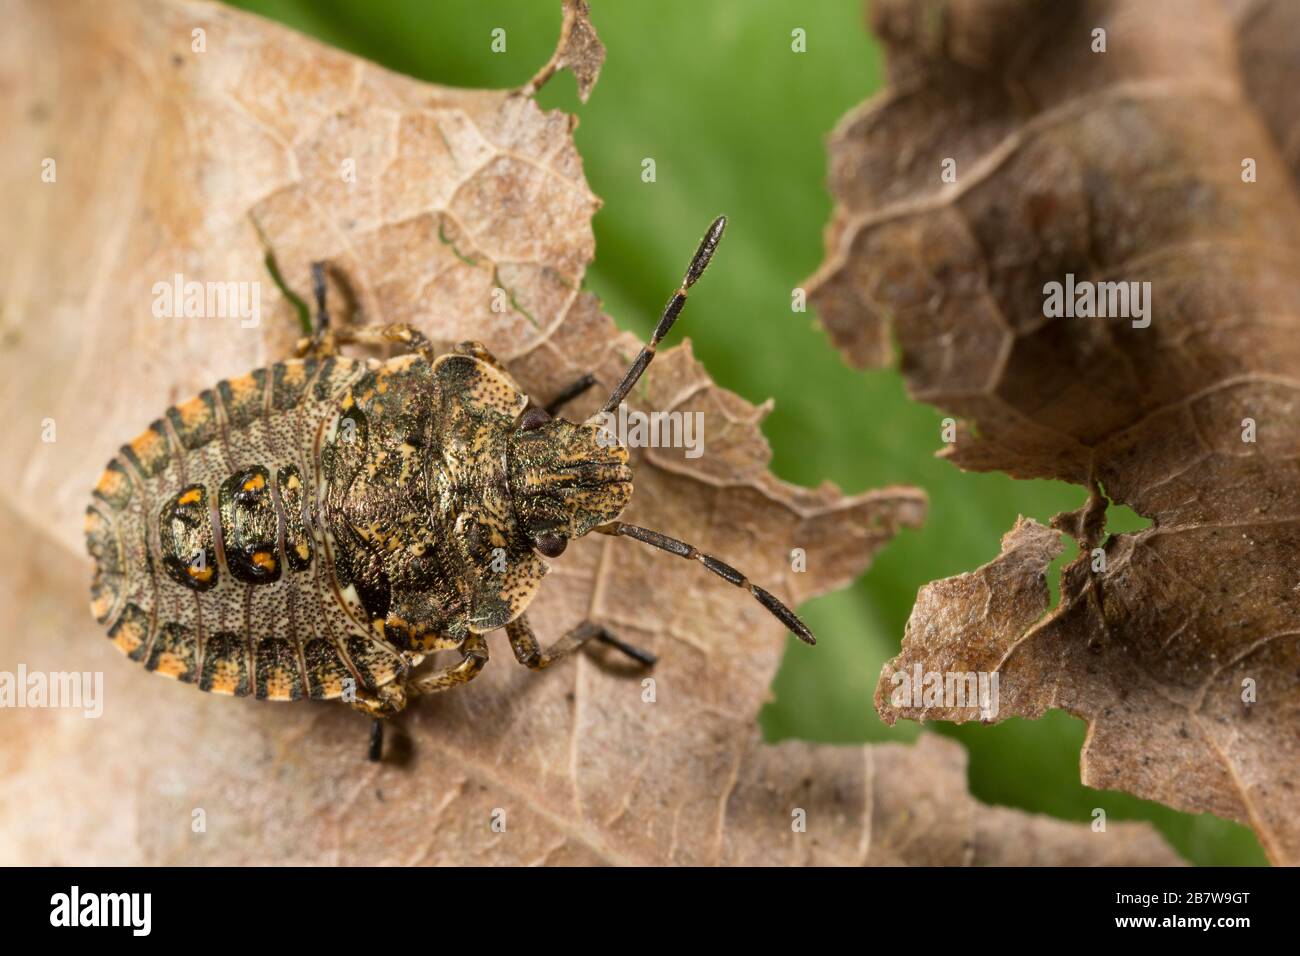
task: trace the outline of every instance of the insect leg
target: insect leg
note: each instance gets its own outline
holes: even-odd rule
[[[355,698],[350,702],[353,708],[373,718],[368,748],[368,760],[379,761],[382,756],[385,720],[404,709],[408,701],[408,694],[398,682],[382,686],[375,692],[358,690]]]
[[[328,330],[330,323],[330,318],[327,307],[327,299],[326,264],[322,261],[312,262],[311,268],[313,291],[317,306],[317,313],[315,323],[315,332],[318,336]]]
[[[573,653],[591,639],[595,639],[614,647],[646,666],[653,666],[658,659],[648,652],[620,640],[602,626],[590,621],[582,622],[559,639],[543,652],[525,614],[506,625],[507,635],[518,662],[534,670],[542,670]]]
[[[554,416],[564,405],[583,394],[592,387],[597,384],[597,380],[593,374],[589,372],[560,391],[544,408],[548,414]]]
[[[432,347],[427,338],[420,331],[405,323],[397,323],[378,326],[362,325],[340,330],[334,333],[336,341],[341,344],[378,345],[396,344],[403,346],[405,352],[419,353],[427,361],[432,362],[434,355]]]
[[[474,679],[488,660],[488,648],[484,635],[471,633],[460,646],[461,660],[457,663],[413,679],[406,686],[407,692],[413,695],[427,695],[444,691]]]
[[[311,337],[300,339],[295,350],[298,357],[326,358],[337,354],[337,340],[330,328],[330,318],[327,305],[326,263],[322,261],[312,262],[311,268],[313,292],[317,307],[314,332]]]
[[[355,698],[349,702],[355,710],[376,718],[384,718],[392,716],[404,709],[407,703],[407,696],[400,684],[395,682],[383,686],[374,692],[357,689]]]

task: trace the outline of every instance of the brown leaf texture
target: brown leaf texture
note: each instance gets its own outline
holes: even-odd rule
[[[1300,391],[1300,291],[1297,187],[1269,130],[1284,133],[1294,122],[1294,96],[1281,109],[1279,59],[1243,67],[1236,44],[1283,4],[1228,13],[1215,2],[952,2],[930,5],[886,1],[873,5],[873,24],[889,50],[889,89],[843,119],[831,143],[831,182],[838,204],[812,297],[833,340],[858,366],[887,363],[893,334],[911,393],[965,422],[945,456],[964,469],[1069,480],[1090,489],[1084,508],[1052,522],[1079,539],[1082,555],[1063,572],[1059,607],[1050,610],[1044,572],[1061,547],[1058,533],[1024,520],[1005,538],[1002,555],[982,569],[922,588],[898,657],[883,669],[876,702],[884,718],[979,719],[977,708],[932,709],[892,695],[900,671],[998,672],[1001,697],[998,719],[1062,708],[1090,722],[1082,759],[1083,782],[1250,823],[1274,862],[1300,860]],[[1150,282],[1150,326],[1113,318],[1045,318],[1045,283],[1077,280]],[[1152,527],[1134,534],[1104,535],[1106,497],[1152,519]],[[955,159],[957,182],[941,182],[941,163]],[[1243,159],[1255,159],[1259,181],[1243,182]],[[1107,52],[1091,52],[1095,28],[1106,30]],[[1267,95],[1265,124],[1249,92]],[[1248,418],[1257,424],[1257,441],[1242,441]],[[1093,548],[1104,551],[1105,568],[1093,573]],[[1284,145],[1294,162],[1294,133]]]
[[[1300,182],[1300,116],[1295,95],[1297,51],[1296,37],[1300,34],[1300,6],[1287,0],[1223,0],[1237,34],[1238,58],[1247,95],[1273,134],[1273,140],[1290,169],[1292,178]]]
[[[1107,832],[978,804],[966,793],[962,749],[936,738],[912,747],[764,746],[755,721],[784,648],[779,626],[742,592],[628,540],[581,540],[556,564],[529,616],[546,638],[590,615],[658,655],[655,704],[643,702],[642,673],[592,652],[539,675],[518,666],[498,633],[490,638],[494,659],[475,683],[408,708],[391,763],[364,760],[365,720],[338,704],[277,704],[204,695],[122,660],[85,612],[88,569],[79,534],[85,493],[116,446],[177,399],[283,355],[298,332],[292,307],[267,280],[262,257],[272,252],[291,288],[308,289],[308,262],[329,259],[340,321],[412,321],[440,342],[481,338],[540,400],[589,369],[611,384],[637,349],[580,286],[594,249],[590,220],[595,207],[563,113],[542,111],[520,91],[445,90],[402,78],[234,10],[198,3],[45,4],[7,4],[0,100],[15,147],[4,152],[6,182],[36,182],[42,156],[58,158],[58,182],[4,193],[4,409],[16,448],[4,460],[0,545],[4,549],[2,666],[37,671],[102,670],[105,708],[96,721],[65,710],[6,710],[0,744],[0,859],[7,863],[1168,863],[1176,858],[1146,825],[1119,825]],[[845,497],[829,485],[806,491],[771,476],[759,409],[715,386],[684,345],[660,356],[635,398],[649,407],[703,411],[708,452],[697,460],[663,448],[639,453],[631,517],[737,561],[792,603],[849,583],[896,531],[922,520],[924,495],[904,487]],[[229,319],[159,320],[150,316],[151,285],[180,272],[193,279],[263,281],[264,321],[250,330]],[[507,288],[514,309],[492,313],[490,291]],[[790,574],[787,553],[804,547],[808,573]],[[58,422],[55,443],[37,439],[43,417]],[[592,32],[577,4],[565,30]],[[357,183],[341,182],[340,163],[356,159]],[[794,809],[807,811],[807,833],[791,832]],[[206,31],[206,53],[191,53],[192,30]],[[201,808],[207,832],[190,829]]]

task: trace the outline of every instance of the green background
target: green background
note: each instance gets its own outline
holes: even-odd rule
[[[911,741],[921,730],[914,722],[885,727],[871,703],[881,665],[895,654],[919,586],[974,568],[997,555],[1001,537],[1022,513],[1041,520],[1081,504],[1086,494],[1075,486],[961,472],[933,456],[941,446],[939,412],[909,399],[896,370],[859,372],[847,368],[808,313],[792,314],[789,296],[819,265],[831,204],[825,186],[826,138],[840,116],[881,87],[883,66],[857,0],[718,0],[595,0],[592,16],[609,56],[588,104],[579,104],[571,74],[558,74],[539,95],[540,105],[574,111],[581,119],[575,135],[591,187],[605,202],[594,223],[598,254],[587,280],[620,326],[646,336],[708,221],[719,212],[729,216],[728,237],[669,343],[689,334],[697,355],[720,384],[757,403],[772,396],[776,407],[764,424],[779,477],[811,486],[830,478],[848,493],[897,483],[921,486],[930,496],[930,512],[923,530],[903,533],[851,588],[807,603],[800,611],[822,639],[815,650],[791,641],[762,722],[767,737],[835,742]],[[504,88],[521,85],[549,58],[559,32],[560,0],[339,0],[237,0],[234,5],[266,15],[394,70],[447,86]],[[929,729],[961,740],[970,752],[970,789],[980,799],[1090,824],[1094,808],[1104,808],[1109,818],[1152,821],[1187,860],[1202,864],[1263,864],[1264,856],[1249,829],[1209,816],[1186,815],[1124,794],[1089,789],[1079,784],[1078,757],[1086,725],[1062,712],[1035,721],[1011,719],[995,726],[930,724]],[[1132,530],[1146,523],[1127,509],[1112,508],[1110,531]],[[491,30],[506,29],[507,51],[490,52]],[[806,30],[807,52],[791,52],[791,30]],[[656,160],[657,182],[641,182],[641,161]]]

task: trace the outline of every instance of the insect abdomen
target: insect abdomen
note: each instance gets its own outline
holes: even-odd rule
[[[367,690],[392,680],[402,666],[398,658],[365,638],[365,624],[351,620],[337,597],[337,585],[314,520],[319,433],[339,393],[363,370],[363,364],[344,359],[284,362],[225,382],[171,409],[111,461],[96,487],[86,518],[87,546],[96,564],[91,608],[119,649],[151,669],[209,692],[276,699],[341,697],[348,680]]]

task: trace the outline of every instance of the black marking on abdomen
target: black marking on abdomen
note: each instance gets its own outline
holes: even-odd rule
[[[405,675],[409,666],[401,659],[374,642],[355,635],[348,635],[346,639],[346,652],[355,669],[362,679],[362,685],[364,689],[370,690],[392,682]]]
[[[266,368],[259,368],[237,378],[219,381],[217,391],[231,428],[237,431],[244,429],[254,421],[264,416],[267,378]]]
[[[259,465],[243,469],[223,481],[219,494],[219,510],[226,562],[234,578],[245,583],[262,584],[277,581],[281,575],[279,556],[279,522],[272,496],[269,469]]]
[[[276,482],[284,517],[284,558],[290,569],[297,572],[304,571],[310,566],[313,555],[312,541],[305,521],[305,490],[298,467],[291,464],[280,468]]]
[[[148,649],[149,641],[150,615],[134,603],[128,603],[119,618],[108,631],[107,635],[121,651],[133,660],[139,661],[143,659]]]
[[[200,689],[209,692],[242,696],[247,696],[249,692],[249,679],[246,642],[241,635],[227,630],[211,635],[206,642],[203,651],[202,671],[199,682]]]
[[[297,406],[305,395],[318,369],[317,360],[300,360],[277,363],[271,367],[271,410],[277,412],[284,411]]]
[[[299,669],[298,655],[293,645],[286,639],[264,637],[256,645],[256,695],[259,699],[296,700],[304,696],[303,679]]]
[[[154,478],[166,468],[172,456],[172,447],[166,428],[161,419],[153,421],[147,430],[130,443],[121,447],[120,452],[123,459],[135,467],[140,475],[145,479]]]
[[[115,457],[107,466],[93,492],[94,496],[107,504],[113,512],[121,512],[125,510],[131,499],[134,491],[132,482],[125,466]]]
[[[190,628],[174,623],[165,623],[160,629],[159,633],[154,641],[145,665],[148,670],[157,672],[186,683],[193,683],[197,676],[196,660],[197,656],[197,643],[194,632]]]
[[[209,389],[177,406],[173,406],[167,410],[166,415],[178,440],[185,449],[191,451],[204,446],[219,435],[219,424],[214,393]]]
[[[92,596],[91,607],[97,621],[102,624],[108,622],[114,615],[125,589],[126,565],[116,525],[97,505],[87,508],[84,526],[88,550],[95,566],[91,592]]]
[[[317,637],[308,641],[304,647],[304,660],[306,665],[309,696],[315,699],[331,699],[341,697],[346,687],[345,681],[352,680],[355,685],[356,679],[333,641]]]
[[[295,572],[309,569],[314,555],[314,543],[304,516],[306,489],[297,466],[290,464],[280,468],[273,488],[268,467],[256,465],[241,469],[222,482],[213,502],[205,485],[191,484],[170,498],[159,513],[158,526],[163,568],[169,579],[193,591],[206,592],[218,586],[223,561],[234,579],[247,584],[270,584],[282,578],[282,562]],[[92,508],[87,517],[88,544],[104,573],[110,575],[119,568],[101,515]]]
[[[164,571],[172,580],[192,590],[201,591],[210,590],[218,584],[219,576],[217,554],[207,492],[205,486],[196,484],[187,487],[175,495],[163,506],[159,519],[159,535]]]

